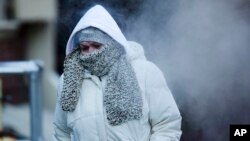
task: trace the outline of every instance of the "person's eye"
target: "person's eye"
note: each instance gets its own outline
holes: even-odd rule
[[[99,49],[102,45],[103,44],[96,43],[91,44],[96,48]]]
[[[89,49],[88,48],[88,46],[83,44],[79,44],[80,49],[85,50]]]

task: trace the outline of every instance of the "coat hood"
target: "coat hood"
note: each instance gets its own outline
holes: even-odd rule
[[[123,34],[115,21],[105,8],[100,5],[96,5],[88,10],[80,20],[77,24],[72,33],[71,34],[66,46],[66,55],[68,55],[72,51],[74,43],[74,38],[73,38],[76,33],[81,30],[91,26],[99,29],[106,33],[119,43],[125,48],[129,60],[134,59],[138,57],[143,57],[143,48],[138,44],[134,42],[128,42]],[[141,48],[139,49],[131,49],[131,44],[133,47],[134,48]]]

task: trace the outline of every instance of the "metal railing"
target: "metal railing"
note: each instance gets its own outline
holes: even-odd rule
[[[28,76],[30,81],[29,82],[29,91],[30,103],[31,129],[31,140],[34,141],[41,141],[43,140],[42,133],[42,93],[41,85],[42,86],[41,80],[43,67],[42,62],[36,61],[14,61],[12,62],[0,62],[0,75],[13,74],[23,74]]]

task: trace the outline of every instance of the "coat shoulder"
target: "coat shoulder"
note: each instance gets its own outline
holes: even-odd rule
[[[135,70],[135,71],[139,71],[141,73],[151,73],[155,74],[156,73],[161,73],[162,75],[162,72],[157,65],[152,62],[145,59],[135,59],[137,60],[133,60],[131,63],[133,67]]]
[[[137,59],[132,62],[132,67],[133,65],[134,70],[137,75],[138,80],[144,83],[144,85],[147,85],[151,87],[163,88],[167,86],[167,83],[164,74],[157,65],[150,61],[141,59]]]

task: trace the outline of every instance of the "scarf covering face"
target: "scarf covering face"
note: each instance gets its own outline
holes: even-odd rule
[[[81,85],[84,80],[84,73],[87,69],[92,75],[96,75],[99,78],[107,74],[107,82],[104,91],[103,99],[104,99],[103,103],[105,107],[108,121],[110,125],[119,125],[126,122],[130,120],[139,119],[142,117],[142,105],[143,107],[142,97],[138,82],[134,71],[131,65],[126,58],[125,49],[117,42],[105,33],[95,28],[91,27],[83,30],[76,37],[76,42],[87,41],[93,41],[98,42],[102,44],[101,48],[89,54],[81,55],[79,48],[74,49],[72,53],[67,56],[64,63],[64,72],[63,89],[61,99],[61,103],[63,111],[74,111],[78,101],[80,94]]]

